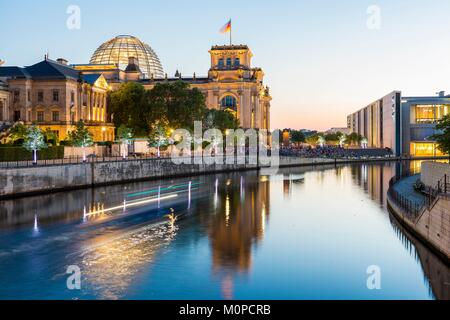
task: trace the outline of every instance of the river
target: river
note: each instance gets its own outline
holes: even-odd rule
[[[168,180],[143,182],[58,193],[0,202],[0,299],[450,299],[450,268],[424,246],[401,228],[386,208],[386,196],[389,179],[399,170],[419,170],[419,163],[379,163],[332,166],[291,168],[267,175],[251,171]],[[67,269],[80,269],[81,289],[69,290]],[[378,270],[379,288],[369,289],[368,280],[374,267]],[[177,219],[171,222],[167,216],[172,210]]]

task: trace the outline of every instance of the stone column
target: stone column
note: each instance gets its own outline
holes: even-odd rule
[[[254,124],[255,128],[261,128],[262,126],[261,120],[262,112],[261,108],[262,108],[258,94],[256,94],[254,95],[255,105],[255,117],[254,115],[255,122]]]
[[[86,111],[87,109],[87,120],[91,120],[92,115],[91,108],[91,91],[90,88],[87,92]]]
[[[107,96],[105,92],[103,95],[103,97],[102,116],[102,121],[105,122],[106,122],[106,110],[107,100]]]

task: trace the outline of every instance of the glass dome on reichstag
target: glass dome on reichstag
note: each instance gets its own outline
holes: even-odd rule
[[[128,64],[130,56],[131,57],[135,58],[135,62],[139,67],[145,78],[164,78],[164,73],[162,65],[157,55],[150,46],[133,36],[127,35],[120,35],[102,44],[94,53],[90,61],[91,64],[118,64],[120,68],[124,70]]]

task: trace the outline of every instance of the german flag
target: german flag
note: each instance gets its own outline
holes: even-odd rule
[[[229,22],[226,23],[220,30],[220,31],[222,34],[231,32],[231,28],[232,24],[231,25],[231,20],[230,18]]]

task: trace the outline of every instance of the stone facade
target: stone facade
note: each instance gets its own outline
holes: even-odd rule
[[[211,109],[221,109],[231,111],[238,119],[242,128],[270,129],[270,103],[272,99],[268,87],[264,86],[264,73],[261,68],[253,68],[251,62],[253,55],[247,45],[232,45],[230,46],[213,46],[210,51],[211,65],[207,77],[199,77],[195,74],[191,77],[184,77],[178,71],[175,77],[154,78],[153,76],[146,78],[134,64],[134,58],[130,57],[129,65],[126,70],[120,70],[116,65],[73,65],[74,68],[81,71],[85,74],[92,74],[101,73],[111,86],[113,90],[117,90],[122,82],[133,81],[140,83],[148,90],[152,89],[157,83],[168,83],[178,81],[184,81],[190,84],[191,88],[197,88],[205,95],[207,107]]]
[[[0,76],[8,85],[5,109],[4,120],[10,123],[22,122],[28,125],[35,124],[42,129],[49,128],[57,134],[60,140],[66,139],[69,132],[73,130],[76,122],[83,120],[94,137],[94,141],[114,141],[114,126],[108,122],[107,107],[107,95],[109,87],[104,77],[100,75],[92,76],[86,76],[65,65],[63,58],[57,62],[47,59],[33,66],[24,68],[14,67],[6,67],[0,68]]]
[[[6,83],[2,81],[0,81],[0,125],[4,124],[2,123],[7,123],[9,118],[9,104],[10,94]]]
[[[450,166],[448,163],[430,162],[422,162],[421,177],[421,181],[428,187],[436,188],[438,182],[442,180],[446,174],[448,178],[448,183],[450,183]]]

